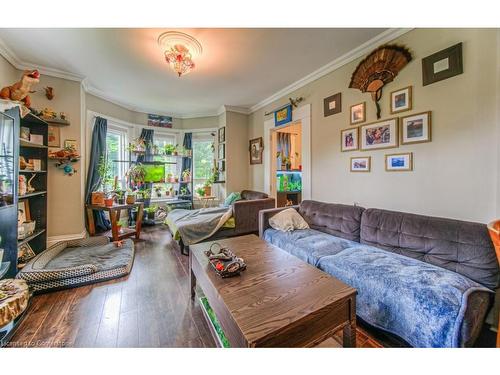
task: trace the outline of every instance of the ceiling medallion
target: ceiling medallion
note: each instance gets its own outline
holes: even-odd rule
[[[195,68],[194,59],[202,54],[202,46],[196,39],[189,35],[181,32],[169,31],[161,34],[158,39],[158,43],[160,47],[164,51],[165,59],[172,69],[177,73],[179,77],[188,73]]]

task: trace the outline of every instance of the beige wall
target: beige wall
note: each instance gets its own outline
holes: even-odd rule
[[[248,150],[249,146],[247,137],[248,121],[248,116],[243,114],[232,112],[226,112],[226,127],[225,131],[226,139],[226,189],[227,193],[248,189],[248,176],[249,154]]]
[[[48,237],[55,237],[70,234],[80,234],[85,230],[82,204],[83,182],[86,171],[82,170],[80,162],[73,164],[78,173],[70,177],[64,175],[62,171],[54,167],[52,162],[49,162],[48,177]],[[65,112],[69,117],[71,126],[60,127],[61,139],[61,147],[66,139],[73,139],[77,141],[80,149],[82,140],[81,115],[81,98],[80,83],[72,81],[42,75],[39,83],[33,89],[37,91],[31,94],[32,108],[41,109],[48,107],[58,112]],[[18,80],[21,76],[22,72],[16,69],[0,55],[0,86],[10,85]],[[46,98],[44,89],[47,85],[53,87],[55,92],[55,97],[51,102]]]
[[[312,103],[312,199],[350,204],[356,202],[365,207],[377,207],[433,215],[485,222],[500,214],[500,179],[497,175],[500,164],[498,148],[498,68],[500,60],[497,50],[499,34],[498,30],[478,29],[416,29],[395,40],[409,47],[413,54],[414,60],[400,72],[396,80],[385,87],[381,102],[382,118],[390,118],[389,105],[390,92],[409,85],[413,85],[413,110],[400,116],[432,110],[432,142],[414,145],[407,145],[392,149],[366,152],[340,152],[340,130],[349,127],[349,106],[363,101],[367,101],[367,123],[376,120],[375,107],[369,96],[348,87],[351,75],[360,59],[350,63],[250,115],[249,122],[248,139],[263,136],[264,113],[286,102],[288,97],[305,96],[305,103]],[[463,42],[464,74],[424,87],[422,87],[421,58],[459,42]],[[399,152],[414,152],[414,172],[389,173],[384,171],[384,155]],[[372,173],[349,173],[349,157],[368,154],[372,159]],[[327,117],[323,116],[323,98],[342,91],[342,113]],[[264,189],[264,175],[263,164],[249,167],[249,184],[256,190]]]
[[[53,162],[49,162],[48,177],[48,237],[81,234],[85,229],[83,209],[82,205],[83,189],[82,185],[86,174],[81,162],[74,163],[74,167],[78,172],[72,176],[65,176],[61,169],[56,169]],[[79,150],[82,150],[81,117],[81,86],[78,82],[42,75],[39,83],[34,89],[38,91],[31,95],[33,107],[37,109],[50,108],[58,112],[64,112],[68,114],[71,125],[60,127],[61,141],[62,148],[66,139],[72,139],[77,141]],[[45,96],[44,87],[49,86],[54,87],[55,97],[50,102]]]
[[[12,66],[4,57],[0,55],[0,89],[6,86],[10,86],[21,78],[21,73]]]
[[[212,116],[210,117],[204,117],[196,118],[182,119],[181,122],[181,128],[184,129],[192,129],[213,128],[217,128],[218,126],[219,120],[218,116]]]

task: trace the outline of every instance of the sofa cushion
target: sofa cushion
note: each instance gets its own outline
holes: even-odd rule
[[[488,294],[489,290],[477,283],[461,275],[427,263],[369,246],[359,244],[329,256],[322,257],[317,264],[319,268],[357,289],[357,314],[366,322],[400,336],[414,347],[455,347],[464,345],[467,338],[461,338],[461,329],[468,304],[473,296],[478,294]],[[487,306],[482,303],[482,308],[474,313],[483,322]]]
[[[359,241],[361,220],[361,217],[364,210],[362,207],[328,203],[318,202],[317,201],[305,200],[299,206],[298,211],[310,226],[313,229],[339,237],[353,241]]]
[[[264,240],[311,264],[316,266],[318,262],[323,256],[334,255],[346,248],[360,244],[349,240],[343,239],[312,229],[297,230],[290,232],[285,232],[269,228],[264,233]]]
[[[495,288],[499,281],[499,268],[495,253],[485,225],[476,223],[397,212],[371,208],[364,211],[362,217],[360,242],[423,261],[461,274],[489,288]]]
[[[272,228],[275,229],[287,232],[296,230],[301,229],[309,229],[308,225],[299,213],[293,208],[289,208],[282,211],[270,218],[269,223]]]
[[[249,200],[264,199],[268,198],[268,195],[265,193],[256,191],[248,190],[243,190],[241,193],[241,199],[245,200]]]

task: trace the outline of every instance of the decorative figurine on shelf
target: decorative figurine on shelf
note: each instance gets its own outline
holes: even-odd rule
[[[0,98],[9,100],[19,101],[23,102],[25,106],[29,108],[31,105],[31,100],[29,96],[30,93],[34,93],[36,91],[32,91],[32,86],[37,83],[39,83],[40,75],[39,71],[35,69],[36,70],[26,70],[24,71],[20,81],[13,84],[13,85],[4,87],[0,91]]]
[[[19,159],[19,166],[20,170],[32,170],[34,169],[34,165],[28,161],[22,156],[20,156]]]
[[[19,196],[22,196],[26,194],[27,193],[27,189],[26,176],[22,175],[19,175],[18,182],[19,180],[18,192]]]
[[[28,180],[26,189],[27,193],[31,193],[35,191],[35,189],[32,185],[31,183],[36,176],[38,174],[34,173],[36,174],[33,174],[29,180]]]
[[[57,118],[57,114],[53,109],[49,108],[44,108],[40,113],[41,117],[50,119],[53,118],[53,119]]]
[[[71,176],[78,171],[73,167],[72,163],[76,163],[80,158],[80,156],[73,145],[72,145],[59,150],[49,152],[49,159],[56,160],[55,167],[62,169],[65,175]]]
[[[45,86],[45,95],[49,101],[53,99],[55,95],[54,92],[54,88],[52,87],[47,86],[46,88]]]

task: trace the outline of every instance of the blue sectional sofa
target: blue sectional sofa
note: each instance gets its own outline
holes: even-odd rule
[[[500,273],[495,253],[485,225],[481,224],[377,209],[366,209],[359,207],[310,201],[305,201],[295,208],[309,224],[310,229],[282,232],[269,227],[269,218],[283,209],[264,210],[260,212],[260,235],[267,241],[330,274],[357,289],[357,315],[369,324],[396,335],[414,347],[472,347],[480,332],[493,298],[493,290],[499,286]]]

